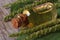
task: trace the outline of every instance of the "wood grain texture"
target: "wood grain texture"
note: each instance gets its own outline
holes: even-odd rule
[[[18,32],[18,29],[14,29],[12,26],[11,22],[4,22],[4,17],[10,13],[10,9],[7,9],[1,6],[14,2],[16,0],[0,0],[0,40],[16,40],[16,38],[11,38],[10,39],[9,34],[13,33]]]

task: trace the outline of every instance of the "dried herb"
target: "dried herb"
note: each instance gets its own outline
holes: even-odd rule
[[[55,26],[45,28],[45,29],[35,32],[31,34],[29,35],[31,36],[27,36],[24,40],[33,40],[37,38],[42,36],[43,35],[47,35],[47,34],[52,32],[59,31],[60,29],[60,24],[56,24]]]
[[[19,36],[24,34],[28,34],[28,35],[32,33],[40,30],[51,26],[55,25],[60,23],[60,19],[57,19],[57,21],[51,21],[38,26],[34,27],[30,29],[25,30],[21,30],[21,31],[15,34],[15,33],[8,36],[13,37]]]
[[[8,21],[12,19],[16,14],[20,13],[25,9],[31,9],[33,7],[46,2],[55,2],[57,0],[53,1],[55,0],[36,0],[38,1],[34,0],[30,1],[32,0],[19,0],[18,2],[12,3],[10,9],[11,7],[11,13],[3,19],[5,20],[3,21]],[[30,4],[30,2],[31,2],[31,3]],[[22,7],[22,5],[23,5],[23,6]]]

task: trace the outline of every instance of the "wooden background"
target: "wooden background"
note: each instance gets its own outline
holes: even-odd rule
[[[9,14],[10,13],[10,9],[7,9],[1,6],[14,2],[16,0],[0,0],[0,40],[16,40],[16,38],[13,38],[9,37],[9,34],[13,33],[18,32],[18,29],[14,29],[12,26],[11,22],[4,22],[4,20],[3,20],[5,16]]]

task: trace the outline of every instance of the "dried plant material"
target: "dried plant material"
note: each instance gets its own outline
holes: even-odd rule
[[[15,28],[19,28],[20,26],[24,26],[23,27],[27,25],[28,24],[28,20],[27,15],[23,14],[18,14],[17,17],[16,17],[12,19],[12,23]]]
[[[41,24],[38,26],[34,27],[30,29],[22,30],[19,32],[15,34],[16,33],[11,34],[10,37],[14,37],[19,36],[24,34],[28,34],[29,35],[30,34],[38,31],[44,29],[48,27],[50,27],[57,24],[60,24],[60,19],[58,19],[54,21],[50,21],[43,24]]]

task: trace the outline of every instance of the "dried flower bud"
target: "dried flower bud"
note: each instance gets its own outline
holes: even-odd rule
[[[30,12],[27,10],[25,10],[24,9],[23,14],[27,14],[25,15],[30,16]]]
[[[17,18],[14,18],[11,20],[14,27],[15,28],[19,28],[21,26],[26,26],[29,22],[28,23],[28,19],[27,15],[23,14],[20,14],[15,17]]]

